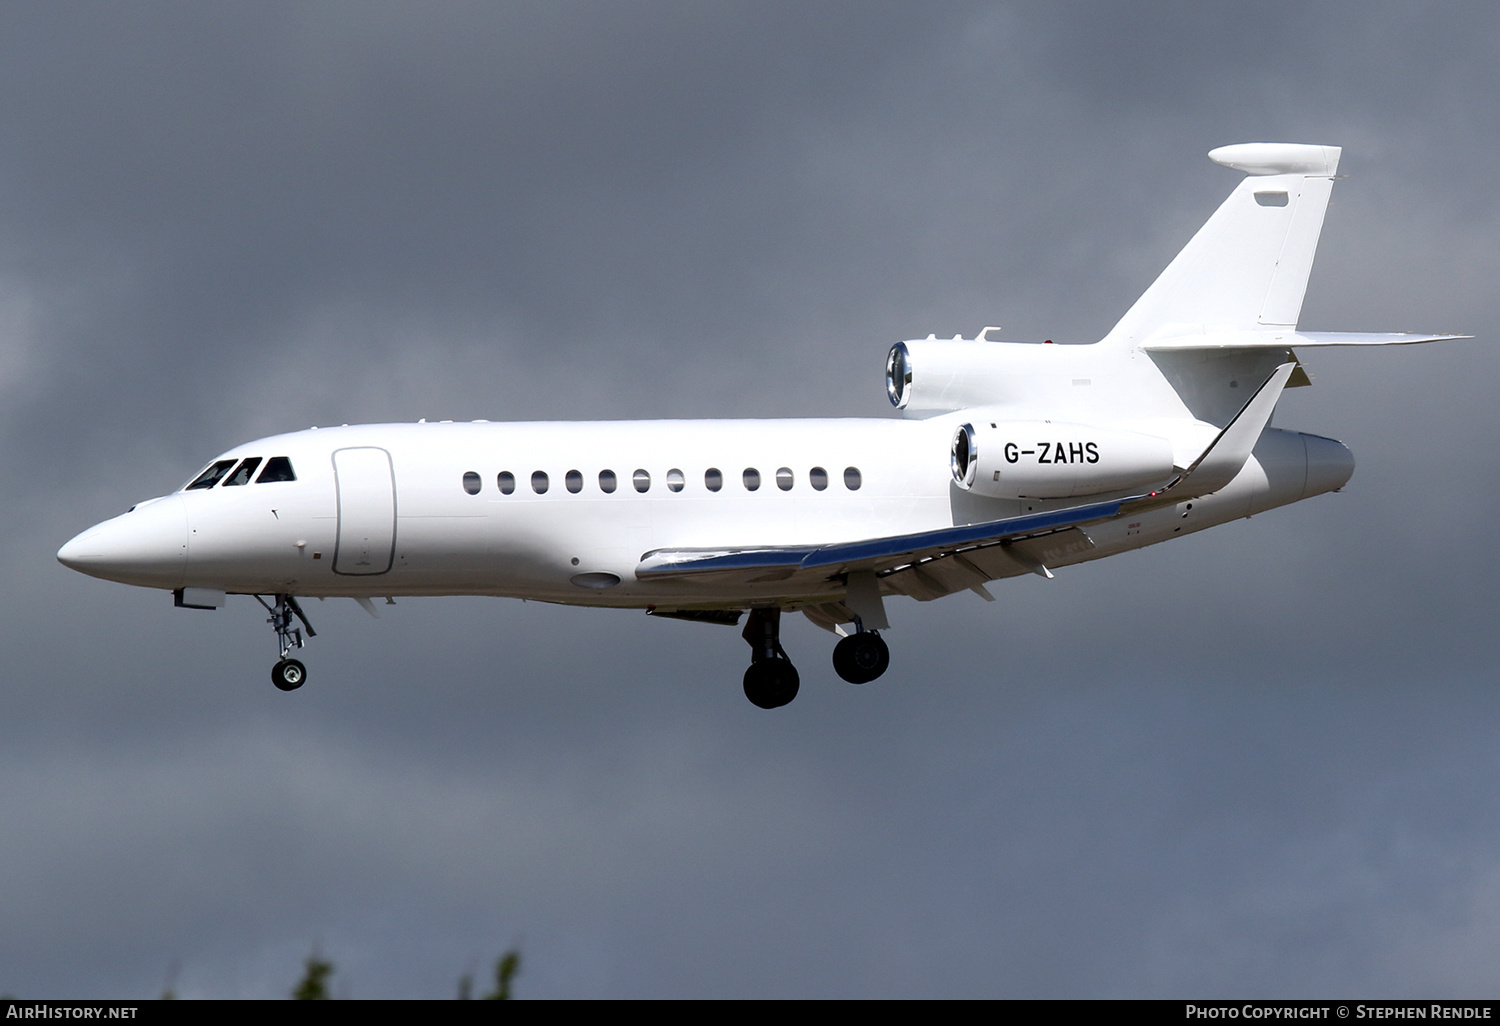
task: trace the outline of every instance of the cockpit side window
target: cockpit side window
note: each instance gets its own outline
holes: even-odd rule
[[[186,490],[196,490],[212,488],[239,461],[234,459],[216,461],[183,489]]]
[[[256,483],[295,481],[296,477],[289,459],[283,456],[270,458],[267,462],[265,468],[256,480]]]
[[[247,458],[231,475],[222,482],[222,487],[239,486],[250,483],[255,471],[262,461],[260,457]]]

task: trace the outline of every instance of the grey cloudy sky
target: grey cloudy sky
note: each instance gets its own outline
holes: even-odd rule
[[[9,4],[0,7],[0,551],[7,571],[0,645],[0,993],[51,996],[281,996],[315,945],[336,962],[335,990],[356,997],[440,997],[519,943],[524,996],[1492,996],[1500,990],[1500,694],[1494,672],[1497,322],[1500,12],[1478,4],[1205,4],[555,3]],[[891,673],[862,690],[834,678],[827,635],[798,620],[784,638],[804,677],[798,702],[772,715],[749,707],[739,689],[746,649],[735,632],[637,615],[471,599],[404,600],[377,624],[350,602],[314,603],[309,687],[283,696],[265,679],[275,651],[260,608],[241,598],[216,614],[175,611],[165,596],[83,578],[55,564],[54,550],[77,530],[178,485],[216,452],[263,433],[358,420],[884,415],[883,358],[892,341],[1003,324],[1009,337],[1089,341],[1104,333],[1238,179],[1203,158],[1213,146],[1255,139],[1339,143],[1346,151],[1301,323],[1317,330],[1463,330],[1475,341],[1383,352],[1309,353],[1315,385],[1284,398],[1276,423],[1343,438],[1359,462],[1346,491],[1116,559],[996,586],[999,600],[895,601]]]

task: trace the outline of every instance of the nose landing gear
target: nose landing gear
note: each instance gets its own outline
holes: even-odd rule
[[[786,705],[796,697],[800,687],[799,674],[781,647],[779,640],[780,609],[776,608],[758,609],[751,610],[742,635],[752,649],[752,662],[744,674],[743,686],[746,697],[759,708],[771,709]]]
[[[292,649],[304,646],[303,630],[293,626],[294,618],[301,623],[307,637],[316,637],[315,632],[293,595],[276,594],[274,604],[267,602],[260,594],[254,597],[271,614],[267,622],[271,624],[279,642],[281,659],[273,666],[271,676],[273,684],[282,691],[292,691],[302,686],[306,678],[306,668],[300,660],[287,658]]]

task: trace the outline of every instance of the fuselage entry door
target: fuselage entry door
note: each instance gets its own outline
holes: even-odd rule
[[[388,451],[374,446],[339,449],[333,455],[338,501],[338,526],[333,568],[335,573],[346,575],[379,575],[389,571],[393,563],[395,544],[396,509],[393,466]]]

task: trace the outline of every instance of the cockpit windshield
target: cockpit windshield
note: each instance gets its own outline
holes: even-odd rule
[[[261,462],[260,456],[244,460],[235,471],[222,482],[223,487],[247,485],[251,480],[254,472]]]
[[[262,463],[263,457],[251,457],[243,460],[231,459],[216,461],[185,486],[183,490],[205,490],[219,485],[223,487],[242,486],[250,483],[253,479],[255,484],[292,481],[297,480],[288,457],[280,456],[265,460],[265,467],[256,478],[255,473]]]
[[[296,477],[288,458],[283,456],[269,459],[264,470],[257,479],[256,483],[295,481]]]
[[[209,489],[219,482],[238,461],[233,459],[216,461],[183,489],[190,490]]]

